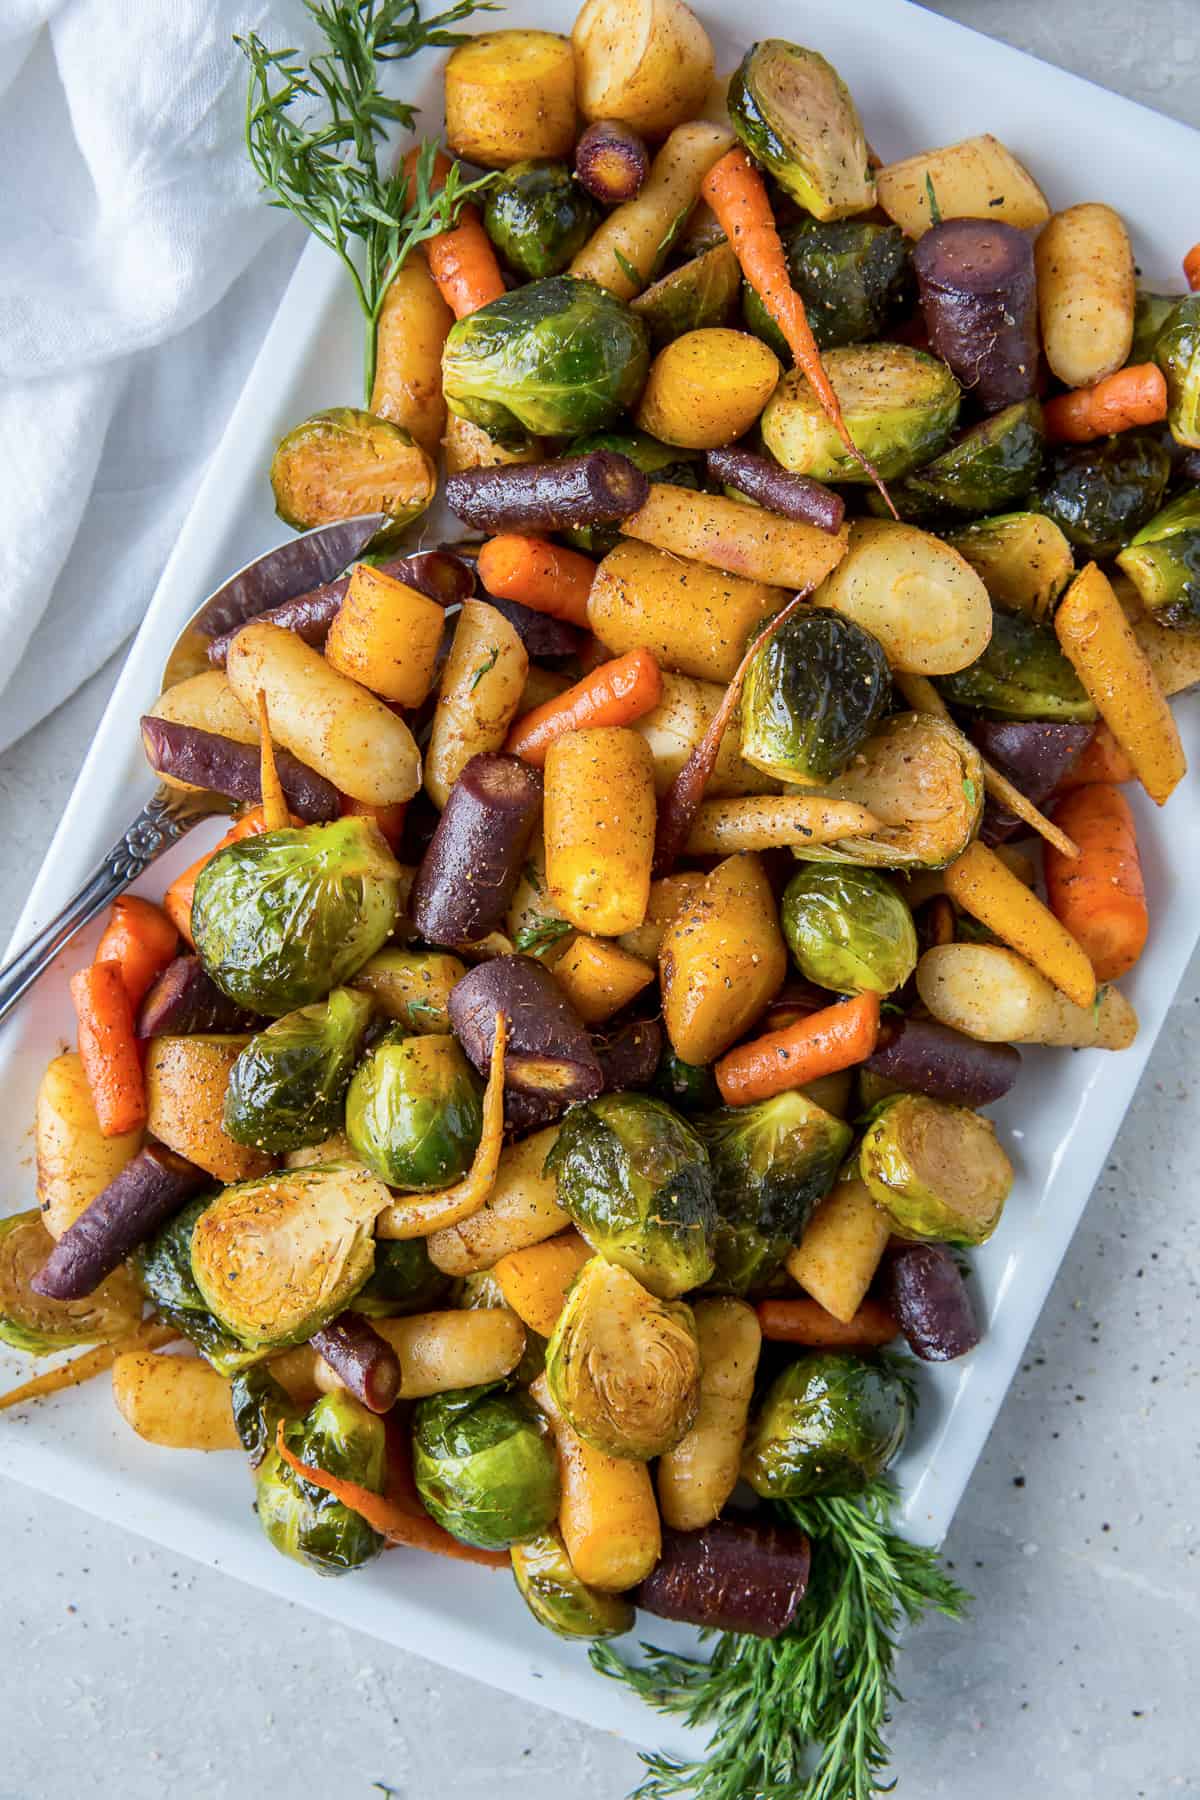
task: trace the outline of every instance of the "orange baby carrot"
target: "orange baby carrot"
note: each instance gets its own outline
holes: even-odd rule
[[[261,805],[244,814],[212,849],[181,873],[169,887],[163,899],[163,909],[180,934],[192,945],[191,912],[197,878],[205,866],[218,852],[248,836],[259,834],[267,829]]]
[[[535,536],[506,532],[484,543],[479,553],[477,566],[480,582],[489,593],[521,604],[584,629],[588,628],[587,601],[597,565],[584,555]]]
[[[443,298],[457,318],[462,318],[505,293],[505,284],[494,250],[475,207],[468,204],[461,209],[455,226],[426,240],[423,247],[430,271]],[[435,193],[444,185],[451,164],[448,158],[439,153],[434,161],[430,190]],[[411,187],[414,180],[418,150],[412,149],[402,161]]]
[[[158,975],[174,957],[178,944],[178,932],[161,908],[138,896],[126,894],[114,901],[109,921],[98,944],[94,962],[118,963],[132,1007],[137,1007]]]
[[[1125,796],[1112,783],[1096,782],[1068,793],[1055,807],[1055,816],[1079,848],[1079,857],[1072,860],[1061,857],[1050,845],[1044,850],[1044,869],[1049,907],[1085,951],[1099,981],[1115,981],[1132,968],[1140,956],[1148,935],[1149,922],[1133,815]]]
[[[654,709],[661,700],[662,682],[658,664],[648,650],[640,648],[606,662],[561,695],[551,699],[514,722],[504,749],[538,767],[543,767],[550,744],[569,731],[591,727],[627,725]]]
[[[77,972],[68,984],[78,1020],[78,1047],[102,1135],[113,1138],[144,1126],[147,1114],[143,1073],[136,1039],[132,1004],[123,979],[120,962],[99,962]]]
[[[714,1072],[722,1098],[729,1105],[747,1105],[861,1063],[874,1051],[879,1030],[880,996],[870,991],[811,1014],[784,1029],[768,1033],[732,1049],[715,1064]]]
[[[1166,379],[1156,364],[1148,363],[1127,366],[1091,386],[1056,396],[1045,403],[1043,414],[1046,433],[1050,441],[1082,443],[1128,429],[1159,423],[1167,417],[1168,401]]]
[[[1183,270],[1189,286],[1193,291],[1200,290],[1200,243],[1196,243],[1186,254],[1183,260]]]
[[[1133,766],[1106,726],[1101,724],[1068,772],[1060,781],[1056,791],[1061,794],[1077,788],[1099,782],[1123,784],[1135,781],[1137,777]]]
[[[397,849],[402,837],[409,802],[402,802],[385,805],[376,805],[356,800],[342,793],[340,800],[340,812],[342,817],[351,816],[367,818],[375,822],[393,851]]]
[[[899,1335],[899,1327],[889,1311],[880,1301],[869,1298],[863,1300],[850,1321],[839,1320],[812,1298],[767,1299],[758,1303],[756,1310],[763,1337],[770,1340],[812,1347],[869,1350],[889,1343]]]

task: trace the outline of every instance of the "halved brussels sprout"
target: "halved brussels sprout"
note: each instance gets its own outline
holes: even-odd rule
[[[223,1128],[235,1141],[277,1154],[322,1142],[342,1126],[344,1097],[371,1018],[372,1002],[364,995],[339,986],[325,1000],[286,1015],[252,1038],[231,1069],[223,1106]]]
[[[1098,442],[1060,447],[1048,456],[1031,505],[1054,520],[1072,545],[1100,561],[1112,556],[1153,516],[1162,502],[1171,472],[1171,458],[1163,443],[1145,433],[1127,432]]]
[[[710,1286],[740,1295],[768,1281],[800,1238],[815,1206],[831,1190],[852,1138],[851,1128],[795,1089],[752,1105],[718,1111],[699,1125],[713,1166],[720,1218],[715,1239],[716,1270]]]
[[[864,1133],[859,1150],[859,1174],[875,1200],[886,1211],[894,1232],[904,1237],[969,1245],[984,1243],[995,1230],[1013,1182],[1013,1167],[997,1139],[994,1125],[975,1112],[919,1094],[901,1093],[882,1100]]]
[[[136,1330],[142,1317],[142,1300],[136,1281],[125,1266],[118,1267],[82,1300],[62,1301],[44,1297],[32,1291],[30,1280],[41,1269],[55,1247],[52,1239],[37,1208],[0,1219],[0,1342],[35,1356],[82,1344],[115,1342]]]
[[[277,1422],[284,1420],[284,1439],[290,1453],[302,1463],[381,1494],[386,1480],[386,1436],[383,1422],[341,1389],[321,1397],[304,1417],[298,1413],[277,1381],[261,1367],[235,1377],[232,1400],[235,1424],[255,1472],[255,1509],[265,1534],[278,1551],[326,1576],[338,1576],[371,1562],[384,1548],[384,1539],[355,1511],[293,1471],[283,1460],[276,1447]]]
[[[961,390],[947,366],[932,355],[902,344],[881,343],[836,348],[822,358],[853,442],[886,481],[900,478],[927,462],[944,447],[957,420]],[[761,416],[760,425],[765,446],[786,469],[825,481],[863,483],[871,479],[843,442],[806,377],[796,369],[784,375]]]
[[[1168,392],[1168,424],[1175,441],[1191,448],[1200,447],[1200,295],[1190,294],[1179,302],[1163,324],[1155,343],[1155,359],[1166,377]]]
[[[960,512],[986,513],[1024,500],[1034,486],[1042,466],[1044,440],[1041,406],[1037,400],[1023,400],[994,414],[970,428],[936,458],[908,476],[901,486],[901,499],[910,496],[932,509],[950,508]]]
[[[657,280],[630,303],[631,309],[649,328],[652,347],[657,350],[689,331],[731,325],[736,315],[742,277],[736,254],[728,243],[719,244]]]
[[[1154,360],[1157,341],[1168,318],[1184,296],[1180,294],[1165,295],[1139,289],[1136,294],[1133,337],[1127,364],[1141,364]]]
[[[574,1572],[559,1529],[553,1525],[533,1539],[511,1547],[512,1570],[518,1589],[537,1622],[562,1638],[591,1640],[622,1635],[633,1627],[636,1611],[627,1597],[587,1587]]]
[[[161,1318],[188,1339],[222,1375],[232,1376],[268,1355],[266,1348],[248,1349],[221,1325],[208,1307],[191,1270],[191,1245],[196,1221],[212,1202],[211,1194],[201,1194],[187,1204],[138,1250],[132,1263],[145,1296],[152,1302]]]
[[[1194,488],[1178,496],[1144,526],[1115,560],[1136,586],[1143,605],[1154,621],[1169,628],[1200,629],[1200,488]]]
[[[1036,512],[1022,511],[979,520],[945,533],[945,541],[967,560],[984,582],[994,606],[1004,610],[1023,613],[1038,621],[1049,617],[1055,603],[1075,573],[1072,549],[1062,530],[1049,518]]]
[[[437,1394],[420,1402],[414,1415],[413,1468],[417,1487],[430,1515],[458,1540],[485,1549],[500,1550],[538,1535],[549,1527],[557,1516],[560,1494],[557,1458],[550,1422],[527,1394],[492,1385]]]
[[[770,776],[793,783],[818,784],[838,775],[868,738],[887,709],[893,687],[886,653],[877,639],[856,622],[831,609],[812,606],[801,609],[768,638],[753,657],[746,672],[742,696],[741,756]]]
[[[602,216],[599,208],[565,163],[541,158],[514,163],[500,173],[487,195],[483,216],[485,228],[505,264],[530,281],[560,274],[588,240]]]
[[[191,919],[194,942],[208,976],[238,1004],[274,1018],[319,1000],[350,977],[383,945],[394,926],[399,905],[401,870],[374,822],[351,815],[329,824],[263,833],[234,843],[210,859],[197,879]]]
[[[818,985],[842,993],[875,992],[885,996],[903,985],[917,966],[918,942],[911,911],[893,883],[874,869],[812,864],[795,872],[784,891],[780,916],[785,938],[800,972]]]
[[[374,1271],[374,1220],[392,1199],[386,1188],[361,1166],[333,1165],[284,1170],[226,1188],[197,1218],[191,1237],[191,1269],[202,1299],[221,1325],[248,1348],[281,1348],[305,1341],[346,1307]]]
[[[983,767],[979,751],[951,724],[936,715],[907,713],[891,716],[863,745],[851,765],[826,789],[832,796],[856,801],[875,815],[881,826],[869,837],[844,839],[830,845],[795,847],[792,853],[801,861],[851,863],[861,866],[904,869],[943,867],[962,852],[977,830],[984,802]]]
[[[443,387],[450,410],[502,441],[519,438],[523,430],[547,436],[574,436],[607,428],[632,405],[644,384],[649,364],[649,334],[644,324],[617,298],[591,281],[557,275],[510,292],[456,322],[448,335],[443,355]]]
[[[823,222],[870,210],[875,205],[875,188],[864,131],[849,91],[831,64],[818,53],[777,38],[753,43],[728,85],[728,116],[746,149],[804,209]]]
[[[781,233],[792,283],[800,295],[818,347],[823,351],[880,337],[917,297],[910,245],[896,225],[855,219],[823,223],[809,218]],[[788,368],[793,361],[789,345],[754,288],[748,282],[743,287],[742,307],[745,326],[768,343]]]
[[[950,704],[999,718],[1045,721],[1092,722],[1097,712],[1074,669],[1061,650],[1053,629],[1019,614],[995,613],[991,639],[979,659],[960,671],[937,678],[936,685]]]
[[[351,1311],[370,1317],[394,1317],[434,1309],[445,1301],[452,1285],[451,1279],[435,1266],[429,1256],[426,1240],[421,1237],[403,1240],[376,1240],[374,1273],[351,1301]]]
[[[905,1384],[884,1361],[837,1353],[816,1353],[799,1357],[775,1378],[751,1424],[743,1454],[742,1475],[756,1493],[767,1499],[796,1499],[818,1494],[851,1495],[861,1492],[887,1468],[902,1447],[910,1422],[911,1404]]]
[[[361,409],[338,407],[319,412],[297,425],[280,440],[272,459],[270,477],[278,516],[295,529],[304,530],[376,512],[388,515],[388,525],[375,541],[380,544],[398,537],[407,525],[427,509],[437,489],[436,465],[403,427]]]
[[[546,1378],[553,1400],[575,1433],[608,1455],[646,1461],[673,1448],[694,1424],[700,1400],[700,1352],[692,1312],[684,1302],[658,1299],[624,1268],[595,1255],[579,1270],[546,1348]]]
[[[697,453],[664,444],[644,432],[631,431],[596,433],[575,442],[571,447],[572,454],[583,455],[595,450],[608,450],[624,455],[646,475],[651,485],[666,483],[696,490],[700,485],[701,463]],[[621,540],[619,524],[600,524],[570,528],[562,534],[569,544],[599,559],[609,554]]]
[[[376,1043],[353,1077],[346,1102],[346,1131],[357,1153],[389,1186],[409,1192],[439,1189],[460,1178],[470,1165],[482,1132],[482,1087],[455,1038],[449,1034],[411,1037],[398,1025]]]
[[[450,990],[466,972],[466,966],[458,957],[441,950],[385,949],[373,956],[354,976],[351,986],[369,995],[380,1013],[404,1026],[411,1034],[446,1034],[450,1029],[447,1006]]]
[[[694,1130],[663,1102],[633,1092],[608,1094],[567,1111],[545,1166],[555,1174],[559,1203],[594,1250],[627,1270],[656,1295],[667,1299],[703,1284],[713,1272],[712,1241],[716,1220],[712,1174],[706,1149]]]

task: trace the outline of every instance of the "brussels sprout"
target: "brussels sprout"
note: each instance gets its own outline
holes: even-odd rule
[[[801,861],[851,863],[861,866],[903,869],[943,867],[960,854],[977,831],[984,803],[983,766],[979,752],[956,727],[936,715],[907,713],[890,717],[864,745],[844,773],[828,786],[831,796],[862,804],[880,820],[880,827],[869,837],[844,839],[830,845],[795,847],[792,853]]]
[[[944,507],[963,512],[983,513],[1023,500],[1033,487],[1042,466],[1044,439],[1041,406],[1036,400],[1024,400],[1001,410],[967,430],[956,442],[902,483],[899,498],[912,497],[931,508]]]
[[[690,330],[729,326],[736,315],[742,276],[735,252],[727,243],[721,243],[654,282],[630,303],[631,310],[647,325],[655,351]]]
[[[419,1402],[413,1421],[413,1473],[424,1504],[434,1519],[459,1540],[483,1549],[500,1550],[533,1537],[551,1525],[557,1514],[560,1496],[557,1458],[549,1421],[524,1392],[506,1392],[499,1384],[441,1393]]]
[[[885,651],[877,639],[856,622],[828,608],[807,607],[798,611],[765,642],[749,663],[743,686],[741,756],[770,776],[794,783],[820,784],[839,774],[882,718],[891,697],[891,675]]]
[[[391,1201],[388,1192],[366,1169],[346,1164],[287,1169],[228,1187],[198,1215],[191,1235],[191,1270],[202,1299],[219,1324],[247,1348],[281,1348],[304,1341],[343,1310],[374,1271],[374,1220]]]
[[[690,1126],[663,1102],[633,1092],[607,1094],[567,1112],[545,1166],[555,1174],[559,1203],[594,1250],[633,1273],[655,1295],[668,1299],[703,1284],[712,1273],[712,1239],[716,1221],[712,1174],[704,1145]]]
[[[816,1353],[799,1357],[775,1378],[750,1426],[742,1461],[742,1476],[762,1498],[795,1499],[818,1494],[852,1495],[862,1491],[888,1467],[901,1448],[910,1422],[911,1402],[904,1382],[885,1361],[844,1354]]]
[[[606,429],[633,403],[644,384],[649,364],[648,328],[622,302],[595,283],[559,275],[510,292],[455,323],[448,336],[443,355],[443,387],[450,410],[504,442],[518,437],[522,430],[550,436],[572,436]]]
[[[583,1266],[571,1287],[546,1349],[546,1379],[555,1404],[577,1435],[612,1456],[647,1461],[673,1448],[694,1424],[700,1400],[700,1352],[692,1311],[683,1301],[657,1299],[626,1269],[598,1254]]]
[[[592,234],[601,217],[600,209],[564,163],[548,159],[533,159],[512,164],[500,174],[489,191],[484,210],[484,226],[504,262],[513,270],[530,281],[560,274]]]
[[[280,440],[271,463],[270,478],[278,516],[299,531],[366,514],[385,513],[389,523],[372,541],[378,548],[400,536],[406,526],[427,509],[436,489],[436,469],[430,457],[413,440],[408,432],[393,422],[356,408],[340,407],[316,413],[292,429]]]
[[[981,657],[964,669],[937,679],[935,684],[949,703],[999,718],[1086,722],[1096,719],[1096,711],[1075,671],[1059,647],[1053,628],[1017,614],[995,613],[991,639]]]
[[[430,1259],[425,1238],[414,1238],[405,1240],[376,1240],[374,1273],[352,1300],[350,1310],[369,1317],[395,1317],[436,1308],[446,1300],[452,1285],[451,1279],[435,1266]]]
[[[302,1463],[381,1494],[386,1479],[386,1436],[383,1422],[341,1389],[321,1397],[303,1418],[291,1405],[285,1392],[266,1369],[253,1369],[234,1378],[232,1401],[236,1428],[255,1470],[255,1509],[266,1536],[278,1551],[326,1576],[338,1576],[369,1563],[383,1550],[384,1540],[360,1514],[293,1471],[275,1448],[278,1422],[284,1420],[284,1440],[290,1453]]]
[[[715,1078],[709,1066],[686,1063],[668,1047],[662,1056],[652,1084],[654,1094],[677,1110],[689,1114],[708,1111],[720,1105],[720,1097]]]
[[[986,1242],[997,1226],[1014,1177],[1011,1164],[997,1140],[994,1126],[975,1112],[921,1094],[901,1093],[882,1100],[864,1133],[859,1150],[859,1174],[875,1200],[886,1211],[894,1232],[904,1237],[970,1245]]]
[[[372,1001],[346,987],[335,988],[328,999],[284,1016],[252,1038],[231,1069],[223,1106],[223,1130],[237,1142],[278,1154],[321,1142],[342,1126],[344,1097],[371,1018]]]
[[[910,245],[897,226],[855,219],[826,223],[808,219],[782,233],[792,284],[801,297],[818,347],[823,351],[880,337],[894,320],[908,310],[917,295]],[[742,308],[745,326],[769,344],[787,368],[793,359],[785,337],[752,286],[743,287]]]
[[[789,880],[782,899],[781,920],[785,938],[799,971],[815,984],[843,993],[875,992],[885,996],[903,985],[915,969],[919,946],[910,909],[893,883],[875,870],[813,864],[801,869]]]
[[[1141,364],[1154,360],[1157,342],[1166,321],[1184,296],[1179,294],[1163,295],[1139,289],[1136,296],[1133,337],[1127,364]]]
[[[351,976],[381,947],[393,928],[399,906],[401,871],[374,822],[352,816],[328,824],[269,832],[241,840],[212,857],[197,879],[191,919],[194,942],[206,972],[232,1001],[274,1018],[321,999]]]
[[[946,365],[933,356],[903,344],[881,343],[829,350],[822,358],[853,442],[884,480],[898,479],[925,464],[944,447],[957,420],[961,389]],[[847,449],[806,377],[797,369],[783,376],[759,420],[764,444],[784,468],[824,481],[863,483],[872,479]]]
[[[1115,559],[1134,584],[1147,611],[1156,623],[1173,628],[1200,629],[1200,489],[1193,488],[1174,499],[1139,531]]]
[[[571,446],[571,453],[582,455],[595,450],[608,450],[624,455],[647,476],[652,485],[663,482],[696,490],[700,486],[699,473],[701,466],[696,453],[662,443],[645,433],[631,431],[598,433],[578,441]],[[589,526],[574,527],[561,533],[569,544],[599,559],[610,553],[622,539],[618,524],[601,523]]]
[[[394,1027],[379,1040],[354,1075],[346,1099],[346,1131],[359,1157],[390,1186],[408,1192],[439,1189],[458,1179],[469,1167],[482,1132],[482,1090],[478,1079],[453,1035],[407,1036],[402,1027]]]
[[[870,210],[875,203],[875,188],[864,131],[850,93],[831,64],[816,52],[776,38],[753,43],[729,83],[727,102],[729,117],[745,148],[805,210],[823,222]]]
[[[945,541],[959,552],[981,577],[994,605],[1004,610],[1025,613],[1036,620],[1046,618],[1075,573],[1072,549],[1061,529],[1050,519],[1036,512],[1022,511],[982,519],[945,533]]]
[[[711,1285],[740,1295],[770,1279],[801,1235],[815,1206],[830,1191],[852,1139],[851,1127],[827,1113],[804,1094],[793,1089],[760,1103],[719,1111],[699,1124],[712,1161],[720,1217],[715,1242],[716,1271]]]
[[[412,1034],[445,1034],[451,1029],[447,1007],[450,990],[467,971],[461,959],[441,950],[385,949],[372,957],[356,974],[351,985],[369,995],[380,1013],[404,1026]]]
[[[626,1596],[586,1587],[575,1573],[558,1528],[554,1526],[525,1543],[511,1546],[512,1571],[519,1591],[537,1622],[561,1637],[572,1639],[595,1639],[619,1636],[634,1627],[635,1609]]]
[[[1031,506],[1053,519],[1073,546],[1090,557],[1102,560],[1114,555],[1152,517],[1161,504],[1171,472],[1170,454],[1165,446],[1149,435],[1128,432],[1098,442],[1059,448],[1047,458]]]
[[[1175,441],[1190,448],[1200,447],[1200,295],[1191,294],[1180,301],[1163,324],[1155,343],[1155,359],[1166,377],[1168,392],[1168,424]]]
[[[210,1204],[213,1196],[201,1194],[187,1204],[139,1249],[133,1261],[134,1272],[146,1297],[153,1303],[160,1317],[195,1345],[218,1372],[229,1377],[254,1364],[269,1353],[265,1348],[248,1349],[220,1324],[208,1307],[192,1273],[191,1258],[192,1237],[197,1220]]]
[[[65,1301],[39,1296],[30,1286],[31,1279],[42,1268],[55,1246],[37,1208],[0,1219],[0,1342],[32,1355],[48,1354],[77,1344],[113,1342],[136,1330],[142,1315],[141,1296],[136,1282],[124,1265],[117,1268],[81,1300]]]

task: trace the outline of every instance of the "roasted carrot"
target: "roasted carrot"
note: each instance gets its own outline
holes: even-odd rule
[[[340,801],[341,817],[353,816],[371,819],[376,823],[392,850],[397,850],[402,838],[409,802],[403,802],[386,805],[376,805],[356,800],[342,793]]]
[[[1200,290],[1200,243],[1197,243],[1188,251],[1183,259],[1183,271],[1188,282],[1189,288],[1194,291]]]
[[[256,716],[260,737],[260,786],[262,810],[266,829],[272,831],[285,828],[289,822],[287,804],[278,773],[270,729],[269,713],[266,692],[260,688],[256,696]]]
[[[468,204],[461,209],[455,226],[426,240],[423,247],[430,271],[443,298],[458,320],[505,294],[505,284],[494,250],[475,207]],[[451,165],[448,158],[440,154],[434,160],[430,192],[437,193],[444,184]],[[402,160],[411,188],[414,180],[418,150],[414,148]]]
[[[68,1362],[43,1373],[0,1395],[0,1412],[83,1385],[110,1368],[119,1356],[130,1350],[159,1348],[179,1338],[180,1334],[175,1328],[151,1318],[128,1337],[113,1343],[97,1346]]]
[[[482,1103],[483,1123],[481,1136],[470,1168],[462,1180],[443,1190],[409,1196],[388,1206],[376,1219],[376,1237],[399,1240],[428,1236],[431,1232],[455,1225],[477,1213],[487,1201],[495,1184],[504,1137],[504,1077],[507,1024],[504,1014],[497,1013],[488,1079]]]
[[[1072,791],[1059,802],[1054,813],[1079,847],[1079,858],[1068,861],[1048,846],[1043,860],[1049,907],[1084,949],[1100,982],[1116,981],[1136,964],[1148,935],[1148,915],[1133,814],[1125,797],[1112,783],[1096,782]]]
[[[700,192],[718,219],[746,277],[786,339],[796,363],[808,379],[826,413],[846,447],[879,490],[893,516],[897,516],[882,479],[855,444],[846,425],[838,399],[824,367],[801,298],[792,283],[762,175],[742,148],[728,151],[707,173]]]
[[[1058,395],[1046,402],[1043,411],[1046,435],[1051,441],[1085,443],[1113,433],[1157,423],[1167,418],[1168,400],[1165,376],[1155,363],[1128,365],[1091,386]]]
[[[147,1114],[144,1079],[135,1033],[133,1008],[124,980],[120,962],[94,963],[71,977],[70,990],[78,1022],[78,1048],[102,1135],[109,1139],[144,1126]]]
[[[1086,952],[1060,919],[986,846],[977,839],[944,871],[945,891],[954,902],[1022,956],[1077,1006],[1090,1007],[1095,1000],[1096,980]],[[1069,865],[1079,859],[1061,859]]]
[[[213,848],[179,875],[166,891],[163,900],[163,909],[180,934],[192,945],[191,914],[196,882],[202,870],[217,853],[241,839],[264,832],[267,828],[261,805],[244,814]]]
[[[154,981],[175,955],[178,945],[178,932],[160,907],[135,895],[124,894],[114,902],[108,923],[98,944],[94,962],[118,963],[132,1007],[137,1008]]]
[[[879,1300],[864,1298],[851,1320],[841,1321],[812,1298],[763,1300],[757,1304],[756,1310],[763,1337],[769,1340],[818,1348],[860,1349],[867,1350],[885,1345],[899,1336],[899,1327],[890,1312]]]
[[[804,1085],[820,1077],[862,1063],[876,1048],[881,1005],[878,994],[869,992],[820,1010],[781,1030],[763,1035],[730,1051],[716,1063],[714,1072],[723,1100],[729,1105],[749,1104]]]
[[[496,597],[516,601],[532,609],[583,628],[588,629],[587,600],[596,569],[595,563],[584,555],[538,537],[505,532],[484,543],[479,553],[477,566],[479,578],[484,588]]]
[[[1106,725],[1101,724],[1074,764],[1059,783],[1056,791],[1060,794],[1098,782],[1123,784],[1135,781],[1137,777],[1134,768]]]
[[[628,725],[652,710],[661,702],[662,682],[658,664],[649,651],[640,648],[606,662],[563,693],[521,717],[514,723],[505,746],[506,751],[542,768],[551,743],[568,732],[585,728]]]

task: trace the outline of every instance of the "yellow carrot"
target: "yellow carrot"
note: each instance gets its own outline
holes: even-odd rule
[[[568,1291],[579,1270],[593,1253],[577,1232],[570,1231],[500,1257],[494,1268],[494,1273],[508,1304],[524,1324],[546,1338],[550,1335],[561,1311]]]
[[[1096,991],[1095,975],[1086,953],[1067,929],[1029,888],[988,848],[976,840],[944,873],[948,896],[1020,954],[1079,1007],[1092,1005]]]
[[[558,1450],[561,1491],[559,1525],[573,1569],[582,1582],[603,1591],[624,1591],[644,1579],[658,1562],[661,1552],[661,1528],[647,1464],[632,1459],[613,1457],[583,1441],[557,1410],[543,1374],[533,1383],[530,1392],[553,1425]]]

